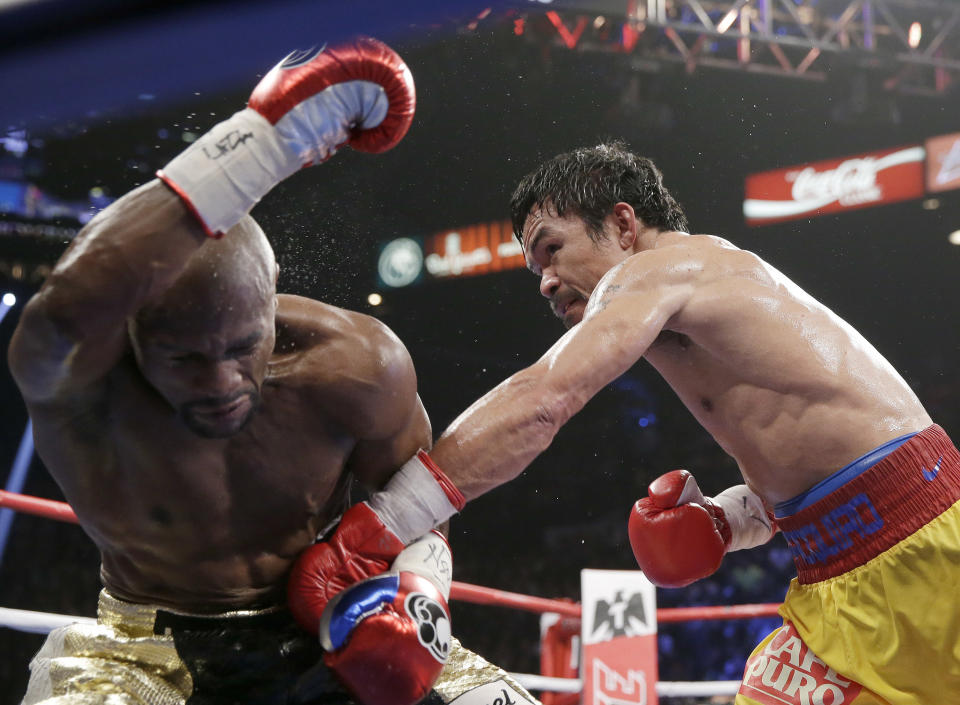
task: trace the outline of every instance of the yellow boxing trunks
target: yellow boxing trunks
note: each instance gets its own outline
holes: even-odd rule
[[[902,442],[900,438],[857,460],[797,499],[812,495],[813,502],[790,502],[777,506],[778,523],[792,551],[797,570],[780,611],[785,623],[756,647],[748,660],[736,704],[744,705],[960,705],[960,600],[956,599],[960,575],[960,455],[941,427],[934,425]],[[788,516],[778,516],[784,506],[802,506]],[[896,449],[883,456],[892,443]]]
[[[355,705],[324,664],[318,639],[300,630],[284,607],[210,615],[182,615],[154,606],[124,602],[103,591],[99,598],[97,624],[72,624],[52,631],[30,665],[31,675],[23,705],[219,705]],[[453,640],[447,664],[423,705],[475,704],[489,696],[521,705],[538,703],[506,673]]]

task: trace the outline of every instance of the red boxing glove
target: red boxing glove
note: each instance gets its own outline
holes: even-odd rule
[[[415,90],[411,72],[401,58],[388,46],[372,38],[360,37],[348,43],[291,54],[269,72],[255,88],[248,102],[248,107],[258,112],[280,130],[286,123],[294,138],[299,130],[291,114],[299,110],[302,117],[311,117],[310,112],[319,108],[317,115],[322,120],[329,118],[347,121],[331,127],[346,127],[349,133],[338,143],[323,141],[315,147],[322,150],[317,159],[306,161],[300,166],[307,166],[333,156],[322,151],[348,143],[355,150],[372,153],[383,152],[395,146],[407,132],[412,122],[415,109]],[[314,131],[315,136],[327,141],[329,135]],[[334,99],[342,100],[346,105],[335,105]]]
[[[357,503],[345,512],[336,531],[328,541],[314,544],[303,551],[293,565],[287,584],[288,604],[295,619],[304,630],[315,635],[319,632],[320,619],[328,603],[345,588],[369,577],[384,573],[404,547],[403,543],[387,529],[367,503]]]
[[[658,477],[648,488],[648,496],[637,501],[632,510],[628,526],[631,545],[639,566],[651,582],[662,587],[683,587],[716,571],[727,551],[752,547],[766,542],[775,534],[775,526],[761,499],[743,484],[730,488],[713,499],[704,497],[692,475],[687,470],[676,470]]]
[[[321,622],[321,644],[330,651],[324,655],[324,661],[352,696],[362,705],[414,705],[426,696],[439,676],[449,655],[451,632],[449,609],[445,598],[430,581],[415,574],[390,572],[353,585],[330,602]]]
[[[426,696],[443,668],[449,655],[451,631],[447,602],[452,574],[452,562],[448,545],[442,534],[431,532],[402,551],[386,572],[362,580],[333,595],[314,624],[319,627],[319,639],[325,650],[324,660],[347,690],[363,705],[412,705]],[[291,595],[291,609],[297,608],[302,618],[304,607],[299,600],[316,587],[312,579],[302,582],[306,573],[299,569],[317,557],[306,553],[298,562],[290,583],[297,588]],[[308,610],[313,618],[315,605]]]
[[[462,495],[423,450],[419,451],[389,481],[383,491],[375,493],[368,501],[353,506],[345,513],[332,537],[327,541],[315,544],[306,549],[295,562],[288,581],[288,604],[299,625],[308,632],[317,634],[320,618],[329,601],[345,588],[359,581],[386,571],[405,547],[460,510],[464,502]]]
[[[415,111],[415,91],[412,75],[402,59],[388,46],[372,38],[360,38],[344,43],[289,55],[263,78],[252,93],[247,108],[215,126],[156,174],[185,201],[212,237],[222,233],[238,222],[273,186],[305,166],[325,161],[345,144],[364,152],[382,152],[394,146],[408,131]]]

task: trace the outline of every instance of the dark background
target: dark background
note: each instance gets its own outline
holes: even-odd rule
[[[563,331],[537,293],[537,278],[521,270],[382,291],[385,304],[373,309],[365,299],[377,287],[375,261],[383,241],[507,218],[508,196],[519,177],[556,152],[614,137],[657,161],[695,231],[718,234],[764,257],[858,328],[901,371],[948,433],[960,434],[957,371],[960,249],[946,239],[960,224],[960,191],[941,193],[937,209],[924,209],[920,200],[756,228],[747,228],[742,217],[743,179],[749,173],[898,146],[960,129],[960,95],[955,85],[932,97],[885,92],[869,73],[839,56],[824,62],[826,81],[810,81],[701,67],[691,75],[669,61],[639,74],[627,57],[575,51],[513,34],[516,12],[541,11],[535,4],[500,5],[469,29],[483,3],[389,3],[366,0],[353,3],[42,3],[0,14],[0,130],[25,130],[30,147],[22,157],[0,153],[0,178],[20,178],[63,200],[85,201],[94,187],[115,198],[144,181],[183,148],[182,130],[203,131],[241,107],[257,78],[290,49],[360,30],[377,34],[400,52],[414,73],[418,95],[417,117],[407,137],[391,152],[374,157],[345,150],[326,164],[300,172],[273,190],[253,212],[278,250],[282,289],[379,316],[405,341],[417,366],[422,397],[438,434],[461,410],[505,377],[535,360]],[[518,480],[471,503],[450,529],[458,580],[541,596],[578,598],[581,568],[634,568],[624,525],[631,504],[655,475],[681,465],[696,472],[707,495],[739,481],[736,469],[650,368],[643,362],[592,400]],[[96,551],[78,528],[19,514],[0,569],[0,606],[92,616],[99,586]],[[752,644],[773,624],[769,620],[661,629],[661,680],[737,678]],[[686,590],[658,592],[661,606],[781,600],[792,572],[779,538],[764,550],[730,556],[718,578]],[[469,646],[511,671],[537,672],[538,617],[502,608],[454,606],[455,633]],[[30,657],[43,638],[0,628],[0,704],[20,702]],[[0,463],[12,462],[27,416],[5,365],[0,370]],[[62,239],[0,236],[0,261],[53,262],[65,244]],[[4,356],[21,305],[37,284],[0,275],[0,284],[21,300],[0,325],[0,356]],[[41,464],[35,461],[24,493],[63,499]],[[624,100],[632,76],[639,76],[639,97]],[[641,429],[637,421],[652,414],[657,422]]]

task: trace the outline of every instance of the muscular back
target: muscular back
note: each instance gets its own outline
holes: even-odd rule
[[[190,431],[141,375],[131,351],[83,398],[30,404],[40,454],[102,554],[104,584],[119,597],[199,611],[248,606],[278,598],[289,563],[343,509],[351,475],[374,488],[419,446],[429,444],[429,425],[416,394],[416,381],[408,355],[398,340],[377,320],[300,297],[280,296],[277,314],[277,341],[263,386],[261,406],[245,429],[226,439],[203,438]]]
[[[889,363],[854,329],[761,259],[715,237],[663,234],[655,249],[628,258],[620,279],[632,280],[637,287],[683,287],[683,302],[645,355],[705,428],[737,460],[748,483],[773,503],[791,498],[864,453],[890,439],[925,427],[931,421],[912,391]]]

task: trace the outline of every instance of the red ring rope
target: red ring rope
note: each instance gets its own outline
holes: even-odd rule
[[[504,606],[537,613],[556,613],[568,617],[581,618],[581,608],[579,604],[567,601],[530,596],[454,581],[451,587],[451,598],[471,603]],[[698,620],[710,620],[777,616],[779,604],[748,604],[724,606],[702,606],[657,609],[657,620],[662,623]],[[70,505],[62,502],[0,490],[0,506],[27,513],[66,522],[79,523]]]
[[[79,523],[75,514],[70,506],[66,503],[0,490],[0,506],[23,512],[61,521],[75,523]]]

